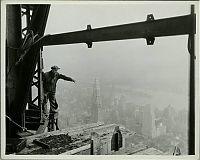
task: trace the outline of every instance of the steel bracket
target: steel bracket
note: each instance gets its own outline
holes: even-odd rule
[[[153,45],[155,40],[155,37],[146,37],[147,46],[148,45]],[[146,20],[147,22],[152,21],[154,21],[154,17],[153,14],[149,14],[148,16],[147,14],[147,19]]]
[[[193,51],[192,53],[192,42],[193,44],[192,40],[192,36],[194,35],[189,34],[188,39],[188,44],[187,48],[188,46],[188,51],[191,57],[191,58],[196,59],[196,57],[194,53]]]
[[[92,48],[92,42],[86,42],[86,43],[88,47],[88,48]],[[91,31],[92,30],[91,25],[87,25],[87,31]]]

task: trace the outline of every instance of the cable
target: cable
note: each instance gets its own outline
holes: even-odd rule
[[[27,131],[27,129],[26,128],[21,126],[14,121],[8,116],[6,114],[6,118],[8,118],[8,120],[17,126],[23,130],[21,131]]]
[[[40,41],[42,41],[40,40],[46,36],[41,37],[37,40],[35,42],[35,38],[39,35],[38,34],[34,35],[32,30],[30,30],[29,33],[26,34],[22,45],[18,48],[8,46],[8,48],[10,48],[16,50],[18,51],[16,52],[21,52],[21,54],[18,60],[12,65],[8,71],[7,76],[8,76],[13,68],[14,67],[18,65],[24,58],[32,46],[39,42]]]

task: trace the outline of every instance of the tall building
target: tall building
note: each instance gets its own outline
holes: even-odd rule
[[[135,110],[134,121],[135,119],[134,128],[136,133],[141,134],[142,134],[143,119],[144,115],[143,114],[143,106],[135,106]]]
[[[91,121],[95,123],[96,122],[103,122],[103,111],[101,99],[100,93],[100,89],[99,82],[96,78],[94,83],[93,90],[92,102],[91,111]]]
[[[125,125],[125,118],[124,109],[126,100],[124,95],[121,95],[119,99],[118,110],[119,119],[119,123]]]
[[[166,126],[162,119],[157,119],[155,120],[156,132],[156,137],[163,135],[167,134],[166,133]]]
[[[155,120],[155,116],[153,111],[150,105],[145,105],[143,108],[143,117],[142,130],[142,134],[151,138],[152,138],[156,137],[156,133]]]
[[[167,133],[172,133],[174,131],[175,127],[175,118],[176,112],[174,108],[170,105],[168,105],[163,111],[163,118],[165,119],[166,127],[167,127],[166,129]]]

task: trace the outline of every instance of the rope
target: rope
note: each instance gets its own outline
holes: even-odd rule
[[[35,41],[35,39],[38,35],[39,34],[33,35],[33,33],[31,29],[30,33],[29,33],[25,36],[23,44],[18,48],[10,47],[8,45],[8,48],[14,49],[18,51],[16,52],[18,52],[22,51],[23,53],[16,62],[16,63],[11,66],[7,74],[7,76],[8,76],[13,68],[14,67],[18,65],[19,65],[19,64],[24,58],[27,54],[31,47],[35,45],[35,44],[40,42],[44,37],[49,36],[49,34],[39,38]]]
[[[18,48],[13,47],[9,46],[7,47],[15,50],[17,50],[17,52],[21,52],[24,54],[21,54],[19,58],[16,62],[16,63],[12,65],[8,71],[7,76],[8,76],[13,68],[14,67],[18,65],[19,65],[19,64],[24,58],[30,49],[31,47],[32,46],[37,43],[40,41],[38,40],[42,40],[40,39],[44,37],[40,37],[36,42],[35,39],[38,35],[39,34],[34,35],[32,30],[30,30],[29,33],[26,34],[22,45]]]
[[[10,118],[10,117],[6,115],[6,118],[11,122],[21,129],[23,130],[21,131],[27,131],[27,129],[26,128],[21,126]]]

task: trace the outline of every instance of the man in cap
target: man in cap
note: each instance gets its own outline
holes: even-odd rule
[[[43,110],[43,119],[41,120],[46,121],[44,120],[48,117],[47,108],[47,103],[49,98],[50,106],[50,113],[56,113],[58,110],[58,104],[57,104],[55,96],[56,92],[56,84],[59,79],[64,79],[62,80],[70,81],[75,83],[75,80],[70,77],[68,77],[57,72],[59,71],[57,70],[61,69],[57,66],[52,66],[50,71],[45,73],[42,73],[43,87],[44,94],[43,105],[42,104]]]

